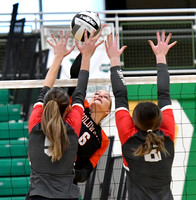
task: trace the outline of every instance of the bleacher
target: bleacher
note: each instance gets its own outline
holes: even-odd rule
[[[21,104],[10,104],[10,94],[8,89],[0,90],[0,111],[1,109],[0,116],[0,200],[9,200],[13,199],[20,200],[24,200],[29,187],[29,181],[30,169],[28,157],[28,121],[22,121],[21,114]]]

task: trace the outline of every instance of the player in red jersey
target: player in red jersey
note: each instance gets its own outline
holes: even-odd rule
[[[162,37],[157,31],[157,46],[151,41],[149,41],[156,58],[157,68],[157,82],[158,106],[151,102],[144,102],[138,103],[133,112],[133,116],[130,116],[127,96],[127,92],[122,71],[120,65],[120,56],[126,47],[125,45],[119,50],[117,46],[117,41],[118,35],[116,35],[114,41],[111,33],[107,38],[107,42],[105,42],[106,51],[111,63],[111,79],[113,91],[115,98],[115,118],[119,136],[122,147],[123,160],[127,176],[127,180],[128,196],[130,200],[173,200],[173,196],[170,188],[171,178],[171,171],[174,153],[175,122],[169,92],[169,85],[170,85],[168,69],[166,62],[166,56],[170,48],[176,44],[176,42],[169,44],[171,33],[165,39],[165,31],[162,31]]]
[[[110,113],[112,102],[109,92],[105,90],[97,90],[89,101],[85,100],[85,107],[80,134],[78,142],[78,148],[77,159],[75,165],[75,170],[76,174],[74,182],[82,182],[86,181],[102,156],[106,150],[109,144],[109,140],[103,129],[101,127],[101,121]],[[72,78],[78,78],[78,74],[80,69],[82,59],[82,55],[80,53],[74,61],[71,67],[70,73]],[[68,94],[71,96],[75,88],[68,88]]]
[[[29,192],[26,199],[35,200],[43,199],[47,200],[51,199],[74,200],[80,197],[79,187],[73,183],[74,175],[74,164],[76,157],[78,146],[78,137],[80,132],[83,114],[83,109],[89,73],[90,59],[96,49],[103,41],[96,43],[100,36],[100,34],[93,38],[94,31],[88,38],[87,35],[87,31],[85,31],[85,42],[81,45],[76,41],[76,45],[83,56],[77,86],[72,96],[72,105],[71,110],[68,109],[69,105],[69,97],[67,93],[60,88],[52,88],[56,79],[60,65],[64,57],[70,53],[74,48],[67,50],[66,46],[68,38],[68,33],[64,39],[63,34],[61,31],[59,43],[53,34],[52,36],[55,44],[48,42],[53,48],[55,56],[52,64],[44,81],[44,85],[40,92],[37,103],[34,106],[29,121],[29,156],[31,165],[30,186]]]

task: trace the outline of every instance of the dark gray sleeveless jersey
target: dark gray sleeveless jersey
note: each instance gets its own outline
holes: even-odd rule
[[[48,143],[47,139],[42,132],[40,125],[41,124],[37,124],[32,130],[29,139],[29,153],[31,164],[31,175],[30,179],[31,183],[30,190],[30,196],[35,195],[43,196],[49,198],[79,198],[80,194],[79,188],[77,185],[73,184],[74,174],[73,170],[74,166],[73,166],[76,156],[78,145],[78,138],[74,131],[72,127],[67,124],[66,125],[70,142],[70,145],[60,160],[53,163],[51,161],[51,157],[48,152]]]

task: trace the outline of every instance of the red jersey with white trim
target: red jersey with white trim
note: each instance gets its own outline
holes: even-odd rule
[[[69,146],[58,161],[52,162],[51,159],[51,154],[48,150],[50,143],[49,139],[45,135],[41,128],[41,123],[43,111],[43,103],[45,94],[51,89],[45,86],[41,89],[39,97],[37,102],[34,106],[29,121],[29,134],[30,132],[28,149],[29,151],[29,156],[31,164],[30,187],[28,195],[30,197],[36,195],[43,197],[54,199],[65,199],[80,198],[80,190],[78,186],[73,183],[74,175],[75,177],[74,168],[74,163],[76,158],[78,146],[78,138],[80,131],[81,126],[84,107],[84,101],[88,79],[88,71],[80,70],[80,75],[76,89],[73,95],[73,102],[72,107],[70,111],[63,120],[66,128],[70,143]]]
[[[116,112],[115,114],[116,124],[118,131],[120,141],[122,145],[123,146],[133,135],[137,134],[139,130],[135,127],[131,116],[130,115],[129,111],[124,108],[120,109],[120,107]],[[175,123],[174,119],[173,110],[170,108],[167,109],[162,111],[162,122],[160,127],[159,130],[164,133],[164,135],[169,137],[172,142],[174,143],[175,131]],[[124,164],[127,168],[128,166],[126,159],[123,159],[124,163]],[[141,145],[143,142],[142,140]],[[122,125],[123,123],[123,127]]]
[[[119,137],[122,147],[123,161],[126,171],[127,179],[128,196],[130,200],[173,200],[173,196],[170,188],[171,178],[171,171],[174,155],[175,122],[169,94],[169,77],[167,69],[167,65],[161,63],[157,65],[158,71],[157,85],[158,93],[158,105],[161,110],[162,116],[162,121],[159,129],[153,132],[156,134],[164,137],[164,146],[169,154],[165,154],[156,150],[156,146],[152,146],[152,150],[150,153],[143,156],[136,156],[133,154],[139,146],[145,143],[147,132],[137,129],[129,112],[128,103],[127,92],[121,68],[117,66],[111,68],[112,87],[115,98],[115,105],[116,109],[115,114],[116,123]]]
[[[41,118],[43,110],[43,106],[41,104],[37,104],[33,109],[32,114],[29,121],[29,129],[30,133],[29,140],[29,156],[31,164],[31,185],[29,193],[30,196],[36,195],[43,196],[49,198],[75,198],[81,195],[78,187],[72,183],[74,175],[73,169],[74,167],[74,162],[76,158],[77,149],[78,145],[78,138],[80,130],[81,125],[81,121],[83,113],[83,108],[77,105],[73,106],[73,107],[68,115],[65,120],[65,126],[66,126],[70,144],[69,148],[64,152],[60,160],[53,163],[51,161],[51,156],[48,149],[50,143],[43,133],[41,129]],[[70,187],[67,186],[70,185],[72,189],[70,191]],[[34,184],[38,185],[35,188]],[[55,185],[55,188],[52,186]],[[52,178],[55,177],[55,179]]]
[[[139,146],[145,142],[146,132],[139,130],[134,126],[133,121],[128,111],[119,109],[116,113],[116,123],[118,130],[119,136],[122,146],[122,150],[124,166],[127,171],[127,175],[129,187],[129,199],[134,200],[136,199],[141,200],[152,200],[172,200],[173,198],[170,188],[171,176],[171,171],[174,155],[174,138],[175,134],[174,127],[175,126],[173,113],[172,109],[167,109],[162,112],[163,121],[159,130],[155,132],[155,134],[164,136],[164,145],[166,149],[169,153],[169,155],[166,155],[161,152],[157,152],[155,147],[150,153],[144,156],[134,156],[133,153]]]
[[[71,110],[68,114],[64,120],[67,123],[74,128],[75,133],[76,133],[78,137],[80,132],[81,126],[81,116],[83,116],[83,107],[78,105],[74,105]],[[33,108],[29,121],[28,125],[29,127],[29,133],[30,133],[32,129],[36,124],[41,123],[41,121],[43,110],[43,104],[42,102],[37,102]]]

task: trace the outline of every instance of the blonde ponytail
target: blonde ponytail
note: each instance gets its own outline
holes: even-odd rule
[[[68,137],[66,128],[59,109],[58,103],[54,100],[49,100],[51,101],[48,101],[44,108],[41,124],[42,129],[45,135],[49,140],[50,142],[49,151],[52,155],[51,161],[54,162],[60,159],[62,156],[64,152],[69,146],[70,142]]]

